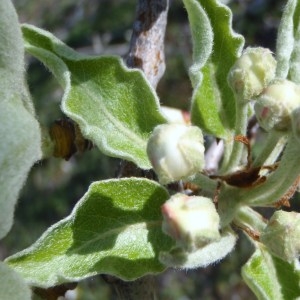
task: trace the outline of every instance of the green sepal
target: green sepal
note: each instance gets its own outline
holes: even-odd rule
[[[220,239],[212,242],[191,252],[187,251],[181,247],[178,246],[174,247],[169,251],[161,251],[160,256],[160,261],[169,267],[184,269],[195,269],[201,267],[206,267],[221,260],[231,252],[232,252],[236,243],[237,237],[229,226],[222,231]]]

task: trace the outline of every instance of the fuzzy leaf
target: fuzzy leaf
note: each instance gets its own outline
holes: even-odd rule
[[[293,23],[294,27],[292,32],[294,36],[293,50],[292,51],[290,62],[289,78],[298,84],[300,83],[300,1],[297,1],[297,3],[293,16]]]
[[[155,92],[148,83],[142,72],[136,69],[128,69],[119,58],[110,56],[102,57],[93,57],[80,55],[68,47],[48,32],[29,25],[23,25],[23,34],[26,41],[26,50],[39,59],[51,70],[65,90],[64,98],[61,105],[63,112],[78,124],[84,136],[94,142],[102,152],[108,155],[128,160],[133,162],[143,169],[151,168],[146,152],[146,145],[150,134],[155,126],[167,122],[159,112],[159,102]]]
[[[276,77],[283,79],[287,78],[289,73],[290,65],[292,65],[292,71],[291,76],[293,80],[299,81],[299,79],[295,76],[297,72],[299,62],[295,61],[297,60],[299,55],[299,40],[300,36],[298,31],[300,30],[299,25],[299,21],[300,3],[296,0],[289,0],[286,5],[281,20],[279,27],[276,48],[276,56],[277,62]]]
[[[237,58],[240,56],[244,43],[243,37],[233,32],[231,25],[232,21],[232,13],[228,7],[216,0],[184,0],[185,5],[186,5],[192,30],[194,45],[194,51],[198,55],[194,55],[194,64],[191,68],[192,80],[194,88],[194,92],[192,98],[192,119],[193,123],[199,126],[207,132],[219,137],[225,137],[227,130],[234,128],[235,120],[235,101],[233,93],[227,83],[227,74]],[[196,74],[206,63],[202,76]]]
[[[165,267],[158,261],[158,254],[160,250],[168,250],[171,246],[172,240],[162,233],[161,226],[162,219],[160,207],[169,197],[167,191],[157,183],[146,179],[136,178],[112,180],[93,183],[85,195],[78,203],[70,216],[48,229],[38,241],[29,248],[9,258],[6,262],[15,269],[32,285],[43,287],[47,287],[71,281],[77,281],[90,276],[101,273],[111,274],[126,280],[132,280],[149,273],[157,273],[163,271]]]
[[[195,88],[201,83],[203,76],[201,70],[206,63],[210,56],[212,52],[213,46],[213,33],[211,25],[208,17],[206,13],[199,3],[195,0],[183,0],[185,7],[187,11],[191,29],[193,44],[193,64],[190,68],[190,75],[193,86]]]
[[[203,130],[208,133],[212,134],[218,137],[225,137],[226,133],[220,117],[220,96],[215,84],[215,80],[213,72],[213,66],[211,63],[207,63],[202,70],[203,76],[203,80],[200,86],[196,88],[193,95],[192,114],[192,121],[197,125]]]
[[[16,272],[12,269],[8,267],[5,263],[1,262],[0,263],[0,299],[5,300],[30,300],[31,298],[31,292],[29,287],[21,276]]]
[[[1,38],[0,49],[0,120],[1,124],[0,129],[0,192],[0,238],[6,235],[11,227],[13,220],[14,207],[20,191],[26,179],[31,166],[41,157],[41,152],[40,147],[41,141],[39,125],[34,116],[34,110],[24,82],[24,53],[22,36],[16,13],[10,0],[4,0],[0,2],[0,34]]]
[[[245,281],[259,299],[272,300],[270,299],[283,300],[298,299],[300,296],[300,271],[296,264],[291,264],[271,255],[262,244],[257,244],[257,249],[248,262],[242,267],[242,276]]]

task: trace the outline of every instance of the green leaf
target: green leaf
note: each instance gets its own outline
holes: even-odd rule
[[[10,268],[4,263],[0,261],[0,299],[5,300],[30,300],[31,298],[31,292],[29,287],[24,280],[20,275]]]
[[[6,235],[12,225],[14,209],[17,198],[31,167],[41,156],[41,141],[39,125],[34,116],[34,112],[33,105],[27,91],[24,81],[24,53],[22,36],[16,13],[10,0],[4,0],[0,2],[0,34],[1,38],[0,49],[0,120],[1,124],[0,129],[0,192],[0,238]]]
[[[102,152],[110,156],[122,158],[133,162],[143,169],[152,168],[146,153],[146,144],[151,132],[155,126],[167,122],[159,112],[159,101],[154,90],[150,86],[142,72],[136,69],[129,69],[125,66],[120,58],[111,56],[103,57],[93,57],[80,55],[68,47],[48,32],[29,25],[23,25],[23,34],[26,41],[26,50],[39,59],[51,70],[65,90],[61,107],[64,113],[77,123],[85,137],[93,141]]]
[[[208,133],[216,136],[221,138],[226,136],[225,130],[221,120],[220,111],[220,95],[215,83],[214,70],[212,63],[208,63],[202,68],[203,76],[203,80],[200,87],[196,88],[193,95],[192,110],[192,121],[197,125],[203,130]]]
[[[300,268],[295,265],[300,263],[291,264],[271,255],[262,244],[257,244],[257,249],[248,262],[242,267],[242,276],[245,281],[259,299],[264,299],[269,300],[273,299],[280,300],[286,300],[295,299],[300,296]]]
[[[194,88],[194,92],[192,98],[192,122],[199,126],[207,132],[219,137],[226,137],[228,129],[233,129],[235,124],[235,101],[233,93],[227,83],[227,74],[237,58],[240,56],[244,43],[243,37],[233,32],[231,25],[232,21],[232,14],[229,8],[216,0],[184,0],[188,12],[194,43],[194,58],[195,62],[191,69],[192,80]],[[202,76],[196,74],[206,63]]]
[[[300,30],[299,25],[299,4],[297,0],[289,0],[286,5],[281,20],[278,30],[277,42],[276,47],[276,57],[277,61],[276,78],[287,79],[291,63],[293,65],[293,69],[292,74],[293,80],[299,81],[299,78],[296,78],[295,73],[297,62],[295,59],[297,59],[299,55],[299,35],[298,31]]]
[[[1,81],[2,87],[8,86],[12,88],[10,89],[0,89],[0,93],[1,97],[5,96],[10,94],[13,87],[19,92],[23,82],[24,54],[22,37],[20,31],[18,20],[15,10],[10,0],[5,0],[0,2],[0,29],[1,33],[0,54],[0,63]],[[17,78],[14,77],[17,75]]]
[[[297,3],[293,16],[293,20],[294,30],[293,29],[294,39],[293,50],[291,56],[290,63],[289,78],[293,81],[299,84],[300,82],[300,3],[298,0]]]
[[[211,72],[212,70],[211,65],[208,61],[213,49],[213,33],[209,18],[204,10],[197,1],[183,0],[184,3],[187,10],[190,24],[193,42],[193,64],[190,69],[190,76],[194,89],[192,97],[192,122],[208,133],[214,134],[218,136],[224,136],[224,128],[220,119],[219,110],[220,105],[218,103],[219,97],[215,97],[215,91],[214,76]]]
[[[213,46],[213,34],[210,22],[208,17],[205,11],[197,1],[193,0],[183,0],[185,7],[187,11],[190,24],[191,31],[193,43],[193,64],[190,69],[190,75],[192,83],[194,88],[200,84],[202,80],[203,76],[201,70],[209,58],[212,52]]]
[[[160,207],[169,197],[167,191],[157,183],[146,179],[136,178],[112,180],[93,183],[85,195],[78,203],[70,216],[48,229],[38,241],[29,248],[9,258],[6,262],[21,274],[31,285],[43,287],[47,287],[71,281],[77,281],[90,276],[101,273],[111,274],[126,280],[132,280],[149,273],[157,273],[163,271],[165,267],[158,261],[158,254],[160,250],[168,250],[171,246],[171,239],[162,233],[161,226],[162,219]]]

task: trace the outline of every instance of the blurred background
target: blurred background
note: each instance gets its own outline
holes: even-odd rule
[[[23,190],[15,214],[15,222],[10,234],[0,243],[0,258],[2,259],[32,244],[48,227],[69,214],[76,203],[82,196],[93,181],[114,177],[119,161],[105,156],[95,148],[81,155],[75,155],[68,161],[55,158],[41,161],[34,166]],[[13,0],[22,23],[30,23],[50,31],[67,44],[82,53],[94,55],[111,54],[125,56],[128,50],[132,24],[135,16],[136,0],[45,0],[41,1],[29,0]],[[241,235],[235,251],[220,263],[207,268],[190,271],[169,270],[157,276],[158,290],[158,299],[166,300],[227,299],[238,300],[256,298],[241,280],[240,269],[250,256],[253,250],[251,244]],[[189,109],[189,101],[192,92],[187,70],[191,63],[191,43],[187,15],[180,0],[171,0],[166,37],[166,72],[158,87],[157,91],[162,104],[183,109]],[[267,47],[274,51],[279,20],[285,0],[236,0],[227,2],[234,12],[233,24],[236,31],[243,34],[246,39],[246,45]],[[31,57],[27,57],[28,82],[40,123],[47,128],[57,119],[63,117],[59,107],[63,92],[56,81],[40,62]],[[80,283],[77,289],[78,299],[86,300],[101,299],[115,299],[113,288],[102,279],[101,275]]]

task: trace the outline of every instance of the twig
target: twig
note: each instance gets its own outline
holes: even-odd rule
[[[167,0],[139,0],[137,5],[136,18],[133,25],[133,31],[128,56],[126,62],[129,67],[139,68],[143,71],[153,88],[156,88],[157,84],[161,78],[165,70],[164,42],[166,23],[167,25],[167,16],[169,1]]]

